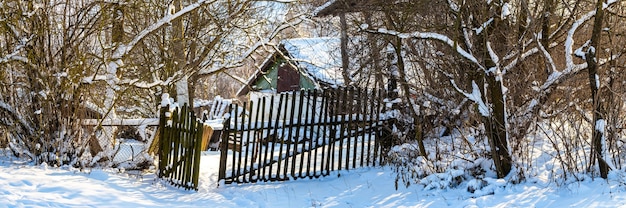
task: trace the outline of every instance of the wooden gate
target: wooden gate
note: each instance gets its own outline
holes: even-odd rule
[[[159,126],[159,168],[158,177],[167,179],[172,185],[189,189],[197,190],[199,173],[202,138],[202,122],[198,120],[194,114],[186,104],[181,108],[176,108],[172,113],[169,106],[161,107]]]
[[[220,146],[221,155],[219,179],[227,183],[247,183],[261,181],[277,181],[301,178],[310,178],[330,175],[331,171],[346,170],[362,167],[378,165],[382,157],[379,142],[385,117],[383,113],[386,107],[383,101],[382,91],[369,91],[350,88],[315,90],[294,92],[265,97],[253,102],[245,103],[241,106],[231,104],[230,108],[233,114],[225,123]]]

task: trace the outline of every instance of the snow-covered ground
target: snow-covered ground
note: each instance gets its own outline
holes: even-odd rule
[[[201,180],[199,191],[188,191],[172,187],[155,178],[153,173],[136,173],[114,169],[105,169],[81,170],[65,167],[55,168],[44,165],[35,166],[12,159],[4,153],[0,154],[0,207],[626,207],[626,175],[613,171],[608,180],[590,179],[557,186],[555,183],[538,179],[529,180],[520,184],[509,184],[493,179],[488,187],[474,193],[467,192],[468,182],[464,182],[455,188],[425,190],[423,185],[401,186],[395,191],[395,175],[390,168],[379,167],[359,169],[341,173],[339,178],[337,172],[330,177],[271,183],[217,185],[217,171],[219,154],[215,152],[204,152],[202,158]]]

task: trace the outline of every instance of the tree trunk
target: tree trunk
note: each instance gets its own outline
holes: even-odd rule
[[[341,15],[340,13],[341,34],[340,43],[341,47],[340,47],[342,63],[342,74],[344,81],[344,85],[346,86],[350,85],[351,80],[350,82],[349,69],[349,58],[347,46],[348,44],[347,25],[346,18],[344,13],[342,13]]]
[[[549,38],[551,31],[551,25],[550,18],[554,12],[555,5],[554,4],[553,0],[544,0],[544,12],[542,16],[542,24],[541,37],[540,41],[543,46],[548,52],[550,51],[549,42]],[[550,64],[548,60],[544,60],[545,74],[545,78],[547,79],[549,75],[550,77],[551,72],[550,68],[551,70]]]
[[[185,51],[185,46],[183,18],[178,18],[172,21],[172,33],[171,48],[173,52],[173,67],[174,73],[184,70],[186,64]],[[188,91],[189,82],[188,84],[188,76],[184,75],[175,84],[176,97],[177,101],[181,106],[185,104],[191,104]],[[174,13],[180,11],[182,8],[182,4],[181,0],[173,0]]]
[[[369,44],[370,52],[372,59],[372,67],[374,71],[375,82],[375,86],[379,87],[381,89],[385,89],[384,82],[382,68],[380,62],[381,58],[380,53],[380,48],[378,47],[378,43],[377,39],[374,34],[368,32],[367,37],[367,43]],[[364,12],[365,20],[367,25],[372,25],[371,17],[371,13],[369,12]]]
[[[494,164],[497,160],[496,168],[497,172],[499,178],[503,178],[510,172],[512,165],[512,160],[510,154],[509,154],[507,137],[506,120],[507,113],[506,112],[504,95],[501,82],[497,75],[490,73],[488,73],[486,77],[488,84],[488,89],[490,92],[490,98],[492,102],[492,113],[486,125],[486,128],[491,128],[489,138],[493,143],[491,147],[496,154],[493,154]]]
[[[491,57],[489,50],[490,32],[493,36],[495,45],[494,53],[504,51],[506,51],[507,43],[506,34],[502,32],[508,29],[506,24],[501,18],[494,18],[493,25],[480,35],[479,44],[486,70],[484,79],[487,82],[486,91],[483,95],[483,101],[486,103],[491,103],[491,111],[488,117],[483,119],[492,153],[492,158],[497,172],[498,178],[502,178],[509,174],[512,168],[512,160],[508,146],[508,134],[506,126],[506,120],[507,114],[506,107],[506,103],[502,80],[503,76],[499,66],[500,63],[496,63]]]
[[[596,4],[596,12],[590,47],[587,52],[586,57],[587,66],[593,107],[593,125],[591,158],[597,158],[601,177],[606,179],[608,176],[609,167],[606,161],[605,154],[603,154],[603,141],[606,121],[604,119],[603,111],[601,103],[600,104],[601,97],[599,89],[600,85],[600,79],[598,75],[597,54],[596,52],[599,48],[599,42],[601,37],[603,17],[604,16],[602,8],[603,0],[598,0]]]

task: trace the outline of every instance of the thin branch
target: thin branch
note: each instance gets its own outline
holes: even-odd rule
[[[470,61],[478,66],[478,68],[483,70],[485,69],[474,56],[467,51],[461,47],[454,41],[447,36],[442,34],[428,32],[422,33],[424,32],[402,33],[391,30],[383,29],[385,28],[381,28],[377,30],[365,30],[366,32],[389,35],[398,37],[402,39],[414,38],[419,39],[429,39],[438,41],[443,43],[447,45],[456,50],[456,52],[464,58]]]
[[[126,44],[122,44],[118,46],[112,56],[112,60],[120,59],[127,55],[134,48],[136,44],[143,40],[145,37],[161,28],[163,26],[170,23],[172,21],[177,19],[198,8],[204,4],[212,3],[217,0],[198,0],[197,2],[187,6],[183,8],[179,11],[171,15],[167,15],[148,27],[143,30],[136,35],[130,42]]]

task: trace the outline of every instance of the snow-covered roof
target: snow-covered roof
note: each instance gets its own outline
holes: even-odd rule
[[[334,38],[326,37],[324,38],[303,38],[287,39],[280,42],[282,53],[276,53],[267,57],[255,74],[248,79],[248,84],[239,89],[237,95],[242,96],[246,94],[251,90],[250,86],[264,74],[274,62],[277,56],[285,55],[302,73],[313,81],[319,83],[324,83],[330,85],[340,86],[344,84],[344,80],[342,74],[342,66],[340,50],[340,38]]]
[[[289,39],[281,41],[281,44],[287,53],[290,59],[296,64],[298,68],[304,72],[316,81],[326,83],[332,85],[343,85],[344,83],[342,73],[342,69],[340,49],[340,39],[336,38],[298,38],[296,39]]]

